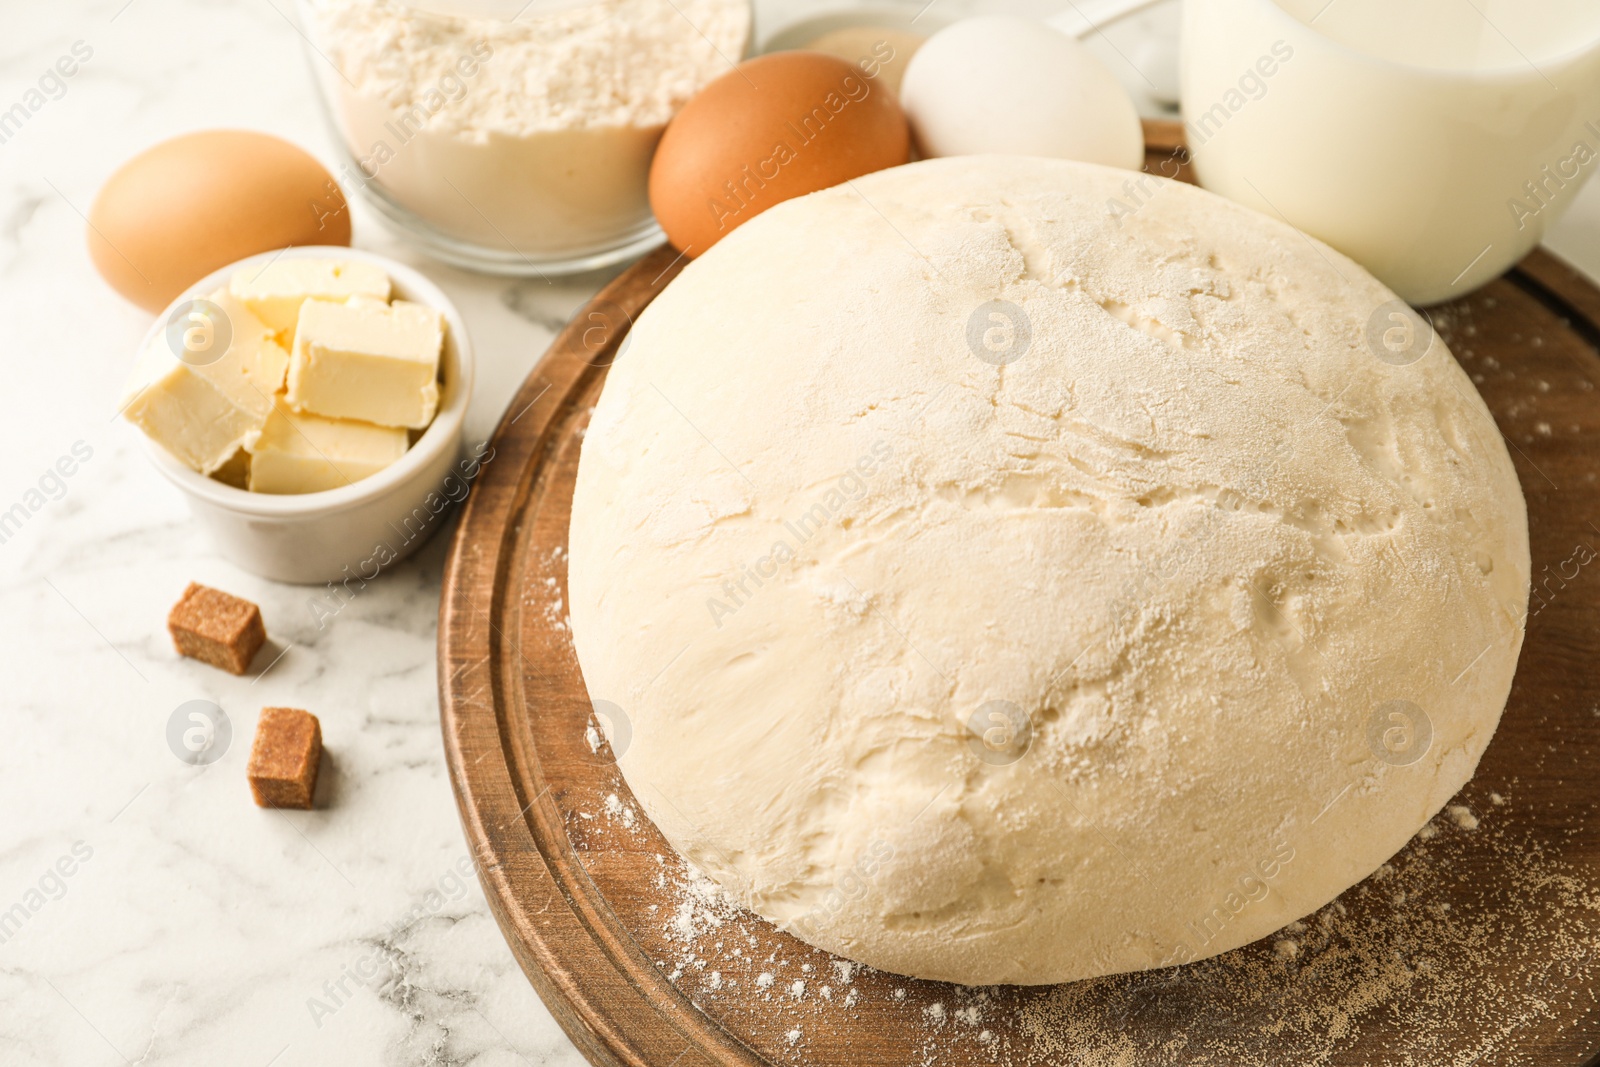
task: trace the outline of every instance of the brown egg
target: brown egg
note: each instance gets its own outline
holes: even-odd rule
[[[870,172],[905,163],[909,152],[908,124],[892,92],[851,63],[812,51],[778,52],[749,60],[709,84],[686,104],[664,131],[649,174],[649,198],[656,217],[674,245],[691,257],[698,256],[728,232],[781,201],[829,187]]]
[[[99,273],[122,295],[147,310],[159,311],[204,275],[246,256],[291,245],[349,245],[351,232],[348,204],[331,175],[309,154],[282,139],[251,131],[216,130],[188,134],[160,143],[124,163],[103,185],[89,212],[88,249]]]

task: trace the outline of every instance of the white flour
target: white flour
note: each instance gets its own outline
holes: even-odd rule
[[[650,224],[645,178],[663,126],[693,93],[741,58],[750,32],[750,10],[745,0],[604,0],[550,13],[529,12],[516,21],[450,18],[424,13],[388,0],[306,0],[309,36],[326,62],[318,59],[323,88],[354,163],[341,171],[347,184],[375,183],[386,196],[450,238],[525,257],[579,254],[635,234]]]
[[[529,14],[516,21],[442,18],[386,0],[313,0],[319,43],[357,93],[406,113],[436,91],[445,98],[441,107],[430,107],[429,132],[463,134],[482,139],[490,132],[522,136],[586,128],[663,126],[696,90],[739,58],[750,26],[748,5],[733,0],[606,0],[549,13]],[[456,68],[459,58],[476,54],[483,57],[482,72],[468,77]],[[456,94],[449,83],[452,76],[466,88]]]

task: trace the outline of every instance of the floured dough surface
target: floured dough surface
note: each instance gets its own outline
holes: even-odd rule
[[[775,207],[695,261],[639,319],[586,432],[572,516],[569,585],[574,639],[591,697],[620,706],[632,732],[619,763],[636,798],[676,848],[756,911],[815,945],[888,971],[975,984],[1053,982],[1185,962],[1246,944],[1323,905],[1396,852],[1468,779],[1499,721],[1519,652],[1530,575],[1525,510],[1514,471],[1488,411],[1441,341],[1405,366],[1376,357],[1368,324],[1393,295],[1348,259],[1263,216],[1191,187],[1103,168],[1043,159],[967,157],[915,163]]]

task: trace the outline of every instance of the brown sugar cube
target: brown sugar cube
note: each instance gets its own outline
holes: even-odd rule
[[[265,707],[261,712],[247,768],[251,790],[258,807],[311,809],[322,751],[320,724],[315,716],[303,710],[283,707]]]
[[[239,675],[246,672],[253,657],[264,643],[266,636],[259,608],[255,604],[227,593],[191,582],[180,600],[168,613],[168,629],[180,654]]]

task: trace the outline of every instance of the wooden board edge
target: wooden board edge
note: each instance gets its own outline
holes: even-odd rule
[[[1509,280],[1542,301],[1555,312],[1570,321],[1573,329],[1600,352],[1600,290],[1587,276],[1549,249],[1540,245],[1508,272]],[[1600,387],[1593,374],[1585,371],[1585,376],[1593,383]]]
[[[688,1023],[693,1007],[687,999],[671,1014],[634,985],[616,958],[619,931],[596,931],[563,890],[563,878],[586,878],[576,857],[547,854],[533,825],[547,825],[542,837],[562,839],[562,815],[544,792],[523,806],[497,708],[520,696],[520,664],[508,661],[503,646],[516,639],[495,626],[519,543],[517,528],[539,465],[534,462],[582,381],[615,354],[635,316],[684,266],[676,250],[661,247],[615,278],[564,327],[519,388],[490,439],[490,457],[467,499],[446,560],[438,618],[438,696],[442,734],[454,798],[483,892],[517,962],[557,1023],[589,1061],[609,1067],[643,1067],[666,1060],[683,1064],[759,1064],[758,1056],[726,1034],[720,1042],[699,1026],[691,1039],[670,1015]],[[569,938],[601,949],[591,955],[605,976],[578,972],[554,945]],[[483,737],[493,729],[504,760],[468,760],[460,741],[471,734]],[[593,322],[594,307],[622,311],[622,322]],[[474,603],[469,589],[493,589],[489,603]],[[630,940],[638,964],[654,966]],[[611,1000],[600,1002],[596,989],[604,989]]]

